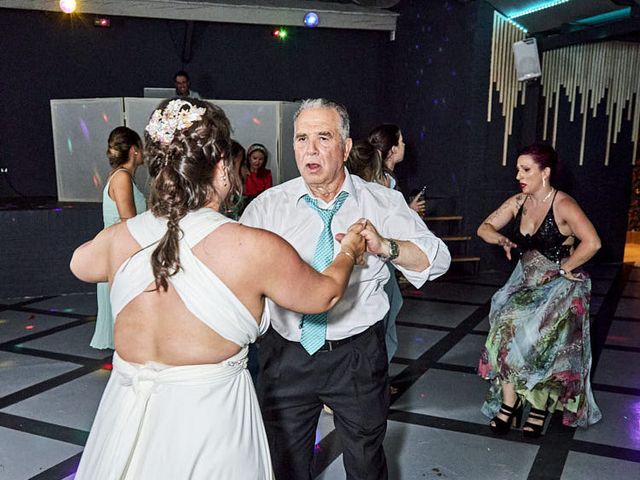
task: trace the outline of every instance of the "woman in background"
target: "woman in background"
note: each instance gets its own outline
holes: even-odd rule
[[[383,162],[383,167],[388,187],[399,190],[394,172],[395,166],[404,160],[405,150],[405,145],[401,131],[397,125],[391,124],[383,124],[374,128],[369,134],[368,139],[370,143],[380,151]],[[409,203],[409,207],[421,216],[424,216],[426,209],[426,203],[421,191]]]
[[[346,163],[349,172],[360,177],[365,181],[377,183],[388,187],[387,180],[383,168],[382,158],[379,150],[367,140],[359,140],[354,142]],[[396,276],[396,269],[389,261],[387,265],[390,273],[390,279],[385,285],[384,289],[388,297],[390,306],[389,310],[383,320],[385,328],[385,342],[389,363],[396,353],[398,345],[396,326],[396,318],[403,304],[403,300]],[[396,389],[391,386],[391,392],[395,393]]]
[[[241,225],[219,213],[238,182],[230,156],[230,123],[221,108],[192,98],[165,100],[153,114],[146,128],[145,153],[151,179],[149,211],[106,229],[74,251],[70,269],[79,279],[90,282],[111,281],[114,312],[116,316],[113,370],[99,406],[75,480],[118,479],[234,479],[273,480],[268,441],[254,388],[246,368],[247,346],[268,329],[270,320],[264,297],[268,296],[283,307],[303,313],[316,313],[330,310],[343,295],[356,260],[361,263],[365,248],[362,223],[354,223],[341,241],[341,246],[330,267],[319,273],[303,261],[289,243],[271,232]]]
[[[525,437],[540,437],[548,412],[563,411],[563,425],[586,427],[600,420],[601,413],[595,402],[590,385],[591,354],[589,312],[591,281],[581,267],[600,249],[600,240],[592,224],[572,197],[553,187],[552,182],[557,165],[557,154],[551,146],[534,144],[519,151],[516,177],[522,192],[509,198],[480,225],[477,233],[485,242],[501,246],[510,260],[512,248],[519,248],[521,256],[509,280],[492,298],[489,334],[479,362],[478,375],[490,381],[490,391],[481,411],[491,419],[490,427],[495,434],[507,434],[513,423],[517,424],[526,403],[531,407],[523,432]],[[499,231],[514,219],[513,234],[507,236]]]
[[[107,157],[112,168],[103,191],[103,200],[102,204],[104,228],[133,217],[147,209],[144,196],[135,184],[134,177],[137,168],[143,163],[142,144],[140,137],[136,132],[126,127],[122,126],[114,129],[108,137]],[[108,283],[98,283],[97,288],[97,296],[98,310],[94,334],[90,343],[93,348],[100,349],[113,348],[113,330],[114,322],[111,307]]]
[[[244,185],[244,181],[249,172],[246,166],[246,152],[243,146],[237,141],[232,139],[230,150],[233,168],[235,174],[240,180],[240,185]],[[235,192],[232,192],[227,210],[224,212],[226,216],[234,220],[238,220],[242,213],[246,204],[246,199],[239,187]]]
[[[272,187],[272,175],[270,170],[265,167],[268,161],[268,153],[265,146],[258,143],[253,143],[247,150],[247,156],[248,174],[244,181],[244,194],[250,201],[264,191]]]

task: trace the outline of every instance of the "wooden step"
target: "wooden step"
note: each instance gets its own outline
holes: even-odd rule
[[[480,257],[472,256],[453,256],[452,259],[452,263],[459,263],[474,262],[478,262],[480,261]]]
[[[425,217],[425,221],[429,222],[430,221],[461,221],[463,218],[463,216],[457,215],[440,215],[436,216],[431,216]]]
[[[466,235],[460,235],[456,236],[444,236],[440,237],[443,241],[448,242],[469,241],[473,237]]]

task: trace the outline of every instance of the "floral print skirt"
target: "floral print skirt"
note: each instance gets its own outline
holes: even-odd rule
[[[589,309],[591,282],[584,272],[579,272],[584,281],[576,282],[566,279],[557,273],[559,266],[533,249],[524,253],[506,284],[493,295],[490,314],[490,330],[479,361],[478,375],[490,381],[490,389],[481,411],[491,419],[497,414],[502,400],[501,382],[513,384],[519,397],[539,409],[563,412],[563,425],[588,427],[601,419],[601,413],[595,402],[590,384],[591,356]]]

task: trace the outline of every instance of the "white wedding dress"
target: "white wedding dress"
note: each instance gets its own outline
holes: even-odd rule
[[[254,480],[273,479],[269,449],[260,411],[250,375],[246,368],[248,345],[269,327],[267,308],[259,325],[246,308],[235,296],[191,251],[196,244],[219,226],[231,220],[209,209],[202,209],[188,214],[179,224],[185,235],[180,242],[181,271],[169,279],[186,306],[193,314],[223,337],[243,347],[239,353],[218,364],[168,366],[150,362],[143,365],[128,363],[114,353],[112,374],[104,392],[75,480],[163,480],[199,479],[206,480]],[[166,232],[166,222],[147,212],[127,221],[127,227],[138,243],[144,248],[122,264],[115,276],[111,291],[111,298],[114,316],[153,282],[150,257],[156,243]]]

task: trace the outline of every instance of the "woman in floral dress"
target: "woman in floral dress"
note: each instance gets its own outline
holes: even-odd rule
[[[478,235],[488,243],[501,246],[510,260],[513,248],[518,248],[521,256],[509,280],[493,297],[490,314],[490,331],[479,362],[478,375],[490,381],[490,391],[481,411],[491,419],[490,426],[496,434],[505,434],[522,415],[523,407],[528,404],[531,408],[522,433],[529,438],[541,435],[547,412],[563,411],[563,425],[587,427],[601,419],[601,413],[595,402],[590,385],[591,354],[589,312],[591,281],[581,267],[600,249],[600,240],[593,226],[574,199],[553,187],[551,183],[557,164],[557,154],[550,145],[534,144],[522,150],[518,155],[516,177],[522,192],[509,198],[479,226]],[[507,236],[499,231],[513,220],[513,234]]]

